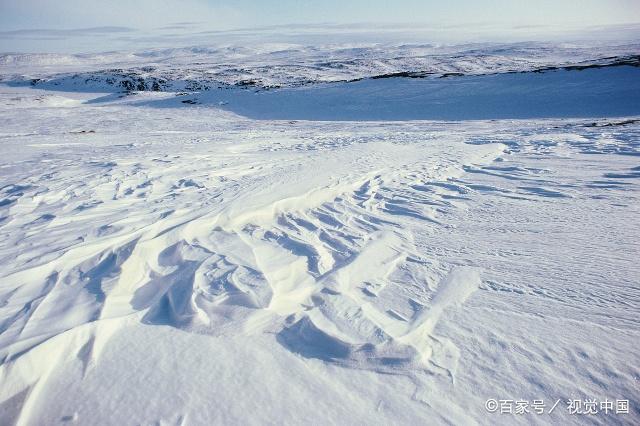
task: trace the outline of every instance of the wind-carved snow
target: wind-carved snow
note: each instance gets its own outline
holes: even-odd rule
[[[11,282],[22,282],[21,291],[47,295],[54,316],[86,306],[85,312],[37,328],[42,340],[81,324],[145,311],[142,322],[192,328],[209,327],[220,311],[226,312],[234,307],[267,311],[309,325],[333,339],[341,337],[353,345],[384,344],[416,326],[377,309],[371,287],[380,291],[388,276],[407,262],[407,256],[419,257],[398,220],[407,217],[435,224],[437,214],[418,191],[397,197],[403,186],[424,184],[424,179],[446,179],[464,164],[442,165],[439,159],[424,159],[417,174],[407,177],[390,165],[371,171],[378,158],[385,164],[388,149],[396,150],[396,161],[414,163],[413,150],[382,141],[368,149],[367,143],[349,143],[334,153],[330,144],[327,158],[295,155],[294,160],[275,165],[260,163],[247,165],[238,160],[239,149],[232,145],[225,156],[217,146],[210,146],[216,153],[206,154],[200,141],[192,148],[204,170],[195,166],[186,174],[184,159],[152,158],[147,165],[120,160],[102,161],[85,160],[83,166],[89,169],[73,184],[64,163],[53,167],[65,175],[58,190],[50,173],[26,187],[5,186],[9,218],[15,208],[25,209],[18,219],[5,224],[5,236],[20,246],[39,245],[44,252],[39,259],[19,256],[17,271],[8,277]],[[8,360],[41,340],[28,340],[29,327],[20,327],[21,343],[7,347],[4,356]],[[139,219],[123,217],[94,228],[97,219],[145,207],[153,206],[151,210],[138,212]],[[283,344],[296,352],[305,335],[293,338],[294,325],[281,332]],[[81,240],[97,240],[87,244],[61,237],[71,224],[80,229],[85,222],[87,235],[80,234]],[[493,147],[478,146],[471,150],[472,157],[492,159],[500,150]],[[35,242],[32,232],[45,226],[52,241]],[[58,221],[63,212],[43,213],[38,209],[55,210],[57,204],[74,219]],[[36,318],[28,311],[18,318],[32,324]],[[98,173],[98,180],[88,184],[86,175]],[[318,170],[313,178],[305,176],[309,167]],[[47,307],[38,305],[38,313],[46,317]],[[213,158],[219,167],[210,177]],[[196,200],[203,205],[197,209],[189,208]],[[80,281],[81,286],[56,285]],[[183,213],[171,208],[184,205]],[[49,257],[53,257],[43,265],[33,267]],[[458,153],[462,162],[469,154]],[[44,287],[40,286],[40,277],[46,278]],[[335,326],[338,332],[335,337],[330,334]],[[273,157],[265,153],[263,162]]]
[[[215,107],[177,107],[165,93],[102,98],[103,94],[52,92],[2,86],[0,234],[0,411],[17,424],[49,424],[61,421],[133,423],[290,422],[320,418],[330,423],[415,423],[419,418],[439,423],[486,423],[486,398],[566,399],[573,395],[628,398],[637,406],[635,348],[638,332],[637,240],[639,127],[637,119],[437,122],[368,122],[254,121]],[[559,411],[554,421],[580,422]]]

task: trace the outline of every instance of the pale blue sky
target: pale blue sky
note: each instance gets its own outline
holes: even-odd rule
[[[412,40],[429,41],[481,41],[534,39],[536,33],[545,37],[559,31],[575,31],[580,28],[640,22],[640,0],[334,0],[281,0],[277,1],[243,0],[228,1],[218,0],[0,0],[0,52],[37,51],[91,51],[136,47],[171,46],[214,43],[215,31],[253,28],[278,25],[303,24],[297,31],[311,33],[304,25],[315,23],[347,25],[352,34],[362,34],[362,26],[351,25],[364,22],[369,35],[377,37],[384,33],[381,24],[411,23],[412,27],[404,27],[404,33],[393,33],[397,40],[411,34]],[[600,29],[597,38],[611,33]],[[633,38],[640,27],[636,25]],[[293,37],[291,30],[286,37]]]
[[[204,21],[214,29],[224,29],[265,25],[318,22],[415,22],[457,24],[474,23],[506,23],[519,25],[558,24],[566,23],[590,25],[640,22],[640,0],[396,0],[281,0],[277,1],[241,0],[228,1],[214,0],[0,0],[0,30],[95,27],[100,26],[121,26],[149,28],[184,21]]]

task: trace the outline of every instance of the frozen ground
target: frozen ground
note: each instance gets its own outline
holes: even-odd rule
[[[121,92],[122,86],[78,82],[67,70],[39,70],[24,78],[28,63],[4,68],[0,97],[0,414],[1,424],[408,424],[638,424],[639,339],[640,133],[637,67],[623,66],[502,75],[525,82],[503,97],[506,104],[521,96],[542,99],[535,82],[569,74],[557,87],[575,84],[583,88],[558,94],[546,88],[554,118],[544,118],[544,107],[527,120],[508,120],[491,110],[480,120],[415,121],[408,112],[432,106],[434,89],[452,94],[441,99],[460,102],[468,93],[450,87],[498,77],[484,75],[418,79],[390,78],[308,86],[257,92],[225,82],[211,90]],[[558,398],[563,401],[553,414],[502,415],[485,411],[486,399],[544,399],[548,410]],[[630,414],[568,415],[566,399],[630,400]],[[309,121],[341,117],[322,113],[356,101],[359,121]],[[366,103],[383,98],[396,104],[393,117],[367,115]],[[29,77],[64,82],[59,85],[24,86]],[[582,96],[595,113],[583,113],[574,96]],[[331,101],[324,105],[315,90],[328,90]],[[291,96],[304,100],[303,107],[292,107]],[[555,108],[563,98],[569,110]],[[262,104],[250,100],[269,96]]]

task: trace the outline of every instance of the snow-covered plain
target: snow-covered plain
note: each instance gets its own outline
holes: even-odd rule
[[[640,72],[637,65],[615,65],[615,61],[637,61],[637,45],[583,50],[579,60],[557,46],[450,46],[438,57],[431,46],[399,46],[382,48],[264,49],[263,57],[227,48],[172,51],[108,55],[102,64],[95,56],[5,55],[1,66],[0,113],[0,424],[38,425],[71,422],[88,424],[639,424],[639,414],[640,211]],[[548,410],[559,398],[562,402],[554,413],[514,415],[486,412],[488,399],[544,400]],[[630,400],[630,414],[568,415],[567,399]],[[145,91],[123,91],[122,81],[141,77]],[[369,78],[406,71],[423,73],[425,78]],[[202,78],[211,63],[221,64],[211,77]],[[579,65],[588,69],[536,70]],[[211,55],[223,51],[228,65]],[[163,79],[163,86],[153,90],[153,79]],[[204,66],[190,67],[199,55]],[[244,68],[247,79],[232,70]]]

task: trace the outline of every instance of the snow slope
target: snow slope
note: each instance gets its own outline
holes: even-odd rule
[[[539,73],[530,72],[427,79],[403,78],[381,78],[305,88],[289,88],[257,92],[230,90],[217,90],[180,97],[180,101],[222,104],[224,108],[248,117],[259,119],[291,119],[337,121],[370,120],[426,120],[511,119],[569,117],[616,117],[640,114],[640,67],[621,66],[581,70],[556,70]]]
[[[580,73],[572,95],[590,97],[581,89],[591,82],[600,98],[590,98],[591,119],[568,118],[565,110],[547,119],[464,121],[300,121],[296,119],[340,119],[351,101],[377,108],[372,99],[411,99],[409,87],[431,85],[466,96],[453,79],[426,80],[382,79],[340,84],[324,89],[336,114],[327,114],[315,87],[256,93],[237,89],[180,94],[169,92],[91,93],[92,85],[72,92],[0,85],[0,371],[0,418],[7,424],[380,424],[638,424],[638,379],[639,249],[640,121],[636,110],[637,68],[617,67],[591,70],[502,75],[508,79],[537,76],[546,81],[564,73]],[[501,415],[484,410],[487,398],[564,401],[552,414]],[[630,400],[630,414],[568,415],[564,400],[585,398]],[[394,104],[395,116],[375,117],[355,114],[349,118],[423,119]],[[463,77],[480,86],[499,77]],[[292,103],[287,94],[294,90],[305,108]],[[206,102],[199,106],[181,102],[185,99]]]

